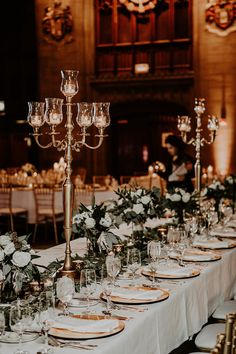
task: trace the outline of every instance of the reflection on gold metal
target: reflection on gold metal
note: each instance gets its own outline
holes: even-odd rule
[[[76,121],[81,130],[80,135],[80,140],[76,139],[73,133],[74,126],[73,117],[73,112],[72,108],[76,105],[72,103],[72,97],[76,95],[79,89],[78,84],[78,71],[70,70],[61,71],[62,76],[61,91],[67,99],[65,105],[62,99],[52,98],[46,98],[46,109],[44,110],[45,103],[41,102],[29,102],[28,122],[33,127],[34,131],[33,135],[38,145],[43,149],[53,147],[60,151],[65,151],[65,160],[66,164],[65,175],[66,176],[63,185],[63,200],[64,222],[64,231],[66,242],[66,248],[63,268],[59,271],[58,276],[62,276],[66,275],[73,278],[78,275],[78,271],[72,261],[71,254],[71,248],[70,244],[72,229],[72,215],[74,188],[71,179],[72,170],[71,166],[72,160],[72,150],[79,152],[83,146],[95,150],[101,146],[104,138],[104,129],[110,124],[109,103],[78,103],[78,112]],[[98,142],[96,146],[91,146],[87,144],[86,140],[89,135],[88,128],[93,125],[98,129],[98,134],[94,135],[98,138]],[[42,145],[39,140],[41,134],[40,129],[46,122],[51,130],[47,133],[52,140],[46,145]],[[66,106],[66,121],[64,138],[59,140],[57,137],[60,133],[56,131],[56,127],[63,122],[63,106]]]
[[[195,129],[196,134],[195,138],[191,138],[188,142],[187,135],[191,130],[191,118],[187,116],[178,116],[178,129],[180,130],[182,139],[186,144],[190,144],[195,146],[196,155],[195,172],[195,191],[200,192],[201,188],[201,147],[205,144],[211,144],[215,141],[216,133],[219,127],[218,119],[214,116],[208,116],[208,123],[207,127],[210,133],[210,139],[209,141],[202,137],[202,130],[203,132],[202,123],[202,116],[205,111],[205,99],[201,98],[199,99],[195,98],[195,106],[194,110],[196,114],[196,131]]]

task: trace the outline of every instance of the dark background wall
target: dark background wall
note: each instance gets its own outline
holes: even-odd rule
[[[181,5],[181,1],[169,1],[169,8],[159,8],[146,18],[140,18],[117,7],[117,0],[110,0],[110,10],[103,12],[103,0],[64,0],[63,5],[70,5],[74,23],[73,34],[74,41],[65,45],[51,45],[44,41],[42,31],[42,19],[45,8],[54,2],[45,0],[14,2],[14,12],[11,4],[4,3],[1,13],[0,80],[0,99],[6,100],[6,116],[0,116],[0,167],[20,165],[29,161],[41,168],[50,167],[62,154],[54,150],[43,150],[36,147],[34,142],[27,139],[30,129],[27,124],[16,124],[18,120],[27,119],[27,101],[49,97],[62,97],[60,90],[60,69],[80,69],[80,91],[76,101],[111,101],[111,117],[112,121],[107,140],[98,151],[82,150],[80,154],[74,154],[74,168],[82,166],[88,168],[88,175],[109,173],[115,175],[146,171],[147,164],[155,160],[166,160],[165,151],[161,145],[162,133],[176,132],[177,114],[189,114],[194,118],[193,107],[194,96],[204,96],[207,100],[207,113],[215,113],[220,117],[222,109],[222,84],[224,79],[226,94],[227,127],[221,129],[214,148],[207,147],[203,155],[203,165],[214,164],[217,170],[233,171],[235,166],[234,155],[234,123],[236,94],[234,77],[236,73],[235,54],[235,32],[224,38],[219,37],[206,31],[204,20],[205,1],[190,0]],[[143,62],[148,63],[151,71],[146,75],[134,75],[134,65]],[[150,158],[144,163],[142,156],[144,146],[148,148]],[[44,143],[48,137],[43,137]]]

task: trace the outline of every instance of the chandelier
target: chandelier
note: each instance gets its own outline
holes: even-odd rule
[[[127,10],[131,11],[132,12],[144,13],[147,11],[153,10],[154,9],[156,5],[158,0],[119,0],[119,2],[127,8]]]

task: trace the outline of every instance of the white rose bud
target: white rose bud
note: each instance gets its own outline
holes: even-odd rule
[[[190,193],[185,193],[182,197],[182,201],[185,203],[189,202],[191,196]]]
[[[7,255],[11,255],[15,250],[15,246],[13,242],[10,242],[9,245],[8,243],[4,249],[4,253]]]
[[[112,223],[112,221],[109,215],[106,213],[104,218],[101,218],[100,223],[99,221],[100,225],[101,225],[105,227],[110,227]]]
[[[16,266],[22,268],[28,265],[31,260],[31,256],[30,253],[26,252],[17,251],[13,254],[12,259],[12,263]]]
[[[170,200],[174,202],[179,202],[181,200],[181,196],[180,195],[175,193],[176,194],[171,195]]]
[[[92,218],[88,218],[85,220],[85,224],[88,229],[92,229],[95,225],[96,224],[94,219]]]
[[[142,204],[135,204],[133,207],[133,211],[137,214],[143,213],[144,212],[144,208]]]
[[[1,237],[0,235],[0,246],[4,247],[11,242],[11,241],[10,237],[6,235],[2,235]]]
[[[145,196],[141,197],[141,200],[142,204],[147,205],[151,200],[152,199],[148,196]]]

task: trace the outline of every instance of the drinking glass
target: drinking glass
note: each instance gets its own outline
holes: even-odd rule
[[[137,270],[141,267],[141,254],[139,250],[134,248],[133,249],[129,249],[127,253],[127,265],[128,269],[132,272],[133,278],[133,279],[135,278],[135,274]]]
[[[46,291],[40,295],[39,323],[43,333],[44,333],[44,348],[40,349],[43,354],[49,354],[54,353],[53,349],[49,347],[48,340],[48,334],[56,316],[55,309],[55,298],[53,292],[49,291]]]
[[[95,292],[97,287],[96,278],[96,274],[94,269],[82,269],[80,277],[80,292],[85,294],[85,295],[87,299],[87,308],[85,311],[85,313],[89,313],[91,312],[90,307],[90,298]]]
[[[167,239],[167,240],[170,246],[170,250],[174,250],[176,244],[179,240],[179,233],[177,229],[175,227],[171,226],[168,228]]]
[[[68,316],[71,314],[70,313],[68,309],[68,305],[71,301],[73,298],[75,291],[75,287],[74,280],[70,278],[66,277],[65,282],[62,282],[63,278],[62,278],[57,281],[57,285],[56,289],[57,297],[63,304],[64,306],[63,313],[58,315]]]
[[[118,256],[108,255],[106,258],[106,262],[107,274],[111,277],[113,285],[115,286],[115,280],[117,276],[120,272],[121,268],[121,261],[119,257]]]
[[[5,317],[4,310],[2,311],[0,311],[0,338],[1,338],[3,334],[4,336],[5,330],[5,325],[6,325],[5,321]]]
[[[158,283],[156,280],[155,274],[158,268],[158,265],[161,252],[161,242],[157,241],[150,241],[148,244],[147,249],[147,253],[150,258],[150,261],[149,266],[151,270],[153,275],[152,280],[152,287],[155,287]]]
[[[19,344],[18,349],[13,353],[16,354],[29,354],[29,352],[25,350],[22,349],[22,339],[24,331],[28,328],[30,328],[30,326],[32,322],[32,316],[31,311],[30,311],[28,306],[21,306],[18,304],[11,306],[10,313],[10,326],[11,330],[17,334],[19,339]]]
[[[111,309],[112,305],[111,296],[113,285],[109,278],[103,278],[101,281],[102,292],[105,296],[107,301],[106,302],[106,309],[102,312],[106,315],[111,315]]]
[[[223,215],[223,225],[226,225],[230,220],[233,214],[233,211],[231,206],[229,205],[222,204],[221,207],[221,212]]]

